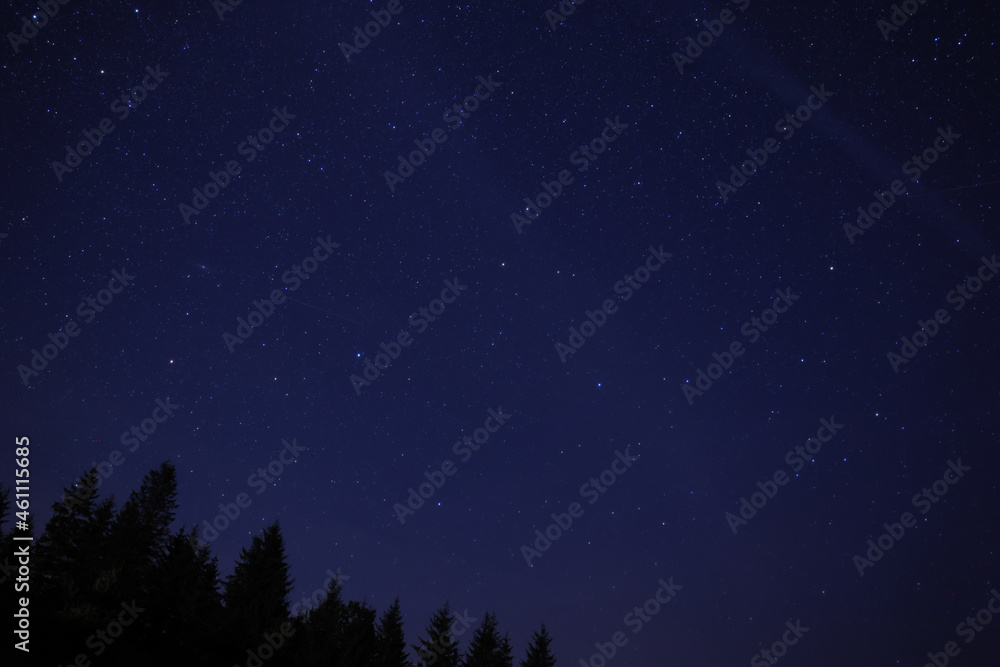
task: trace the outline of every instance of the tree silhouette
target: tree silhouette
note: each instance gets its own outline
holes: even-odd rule
[[[463,667],[494,667],[498,665],[498,656],[501,640],[497,631],[496,617],[487,611],[480,626],[474,631],[463,661]]]
[[[146,613],[150,625],[158,629],[154,643],[161,652],[172,657],[175,661],[185,656],[176,645],[176,638],[183,637],[191,650],[185,653],[197,656],[211,655],[215,648],[216,630],[222,622],[222,610],[217,561],[206,545],[198,545],[190,540],[190,535],[182,529],[169,537],[165,553],[156,565],[152,580],[149,608]],[[191,535],[197,529],[193,526]]]
[[[173,522],[177,507],[177,485],[175,468],[168,462],[163,462],[158,469],[149,472],[143,479],[139,491],[133,491],[115,518],[110,528],[107,565],[103,575],[107,578],[107,598],[115,605],[120,601],[136,600],[142,608],[154,604],[152,593],[156,572],[166,558],[171,539],[170,526]],[[146,635],[153,634],[153,616],[145,615],[136,621]]]
[[[463,662],[463,667],[512,667],[513,661],[508,634],[501,637],[498,633],[496,615],[486,612],[481,624],[474,632],[466,652],[466,656]]]
[[[544,624],[542,624],[539,631],[534,632],[527,650],[525,659],[521,661],[520,667],[554,667],[556,663],[550,649],[551,639]]]
[[[242,548],[234,573],[226,580],[223,597],[230,636],[241,647],[257,646],[266,631],[275,631],[289,616],[288,596],[292,588],[283,537],[277,521],[265,528],[260,536],[253,536],[250,548]]]
[[[69,651],[78,652],[89,635],[106,624],[110,605],[116,605],[121,601],[111,602],[108,593],[108,579],[104,574],[107,562],[106,544],[114,512],[114,498],[97,501],[97,491],[100,481],[96,468],[92,468],[63,493],[62,498],[52,506],[53,515],[39,538],[34,544],[32,595],[32,614],[39,632],[33,633],[32,649],[40,663],[55,663]]]
[[[346,606],[341,597],[342,586],[335,578],[325,598],[305,615],[302,631],[296,632],[296,663],[309,667],[332,666],[343,652],[343,639],[341,634],[347,614]]]
[[[509,634],[505,633],[500,642],[496,656],[495,664],[499,667],[513,667],[514,663],[514,660],[510,643]]]
[[[413,647],[420,659],[419,666],[424,667],[456,667],[460,664],[457,643],[453,637],[452,628],[456,620],[450,609],[450,605],[447,601],[432,617],[426,632],[427,638],[419,638],[419,644]]]
[[[178,507],[176,469],[167,461],[149,472],[117,513],[113,497],[98,499],[99,475],[95,467],[75,481],[52,507],[53,515],[32,550],[32,651],[38,664],[74,664],[78,655],[88,655],[106,666],[168,667],[182,662],[197,667],[216,667],[227,664],[275,667],[513,667],[509,637],[498,632],[495,614],[487,613],[474,633],[463,661],[454,636],[455,617],[447,602],[433,614],[425,633],[413,647],[419,659],[416,664],[409,662],[398,597],[380,616],[367,602],[344,601],[341,584],[335,577],[324,599],[315,607],[290,619],[288,598],[292,588],[284,540],[278,521],[268,526],[240,551],[233,574],[220,586],[218,562],[209,545],[196,539],[196,529],[172,529]],[[4,550],[0,571],[2,609],[12,613],[16,601],[13,585],[17,570],[10,489],[0,484],[0,543]],[[553,667],[545,625],[534,635],[522,667]],[[126,607],[142,610],[108,635],[100,634],[114,625]],[[277,650],[265,645],[265,637],[277,638]],[[33,533],[31,515],[27,516],[28,532]]]
[[[342,631],[343,643],[343,651],[339,664],[343,667],[353,667],[357,665],[373,665],[376,651],[376,630],[375,625],[376,611],[363,602],[349,601],[346,608],[345,620]]]
[[[83,476],[82,481],[65,490],[64,498],[52,506],[53,516],[36,544],[35,562],[37,569],[38,597],[45,602],[44,607],[63,620],[81,623],[86,627],[95,624],[102,615],[99,594],[104,580],[100,577],[105,561],[105,543],[109,534],[113,509],[113,497],[99,503],[96,498],[96,489],[100,482],[96,467]]]
[[[403,620],[398,596],[392,604],[383,614],[379,621],[376,633],[378,650],[375,663],[377,667],[407,667],[408,659],[403,628]]]

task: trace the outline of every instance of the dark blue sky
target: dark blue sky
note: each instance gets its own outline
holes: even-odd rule
[[[989,274],[997,248],[996,10],[985,6],[930,0],[893,31],[891,3],[649,3],[588,1],[551,27],[549,3],[403,3],[348,61],[342,48],[384,3],[243,3],[220,18],[212,5],[67,3],[31,38],[4,45],[2,276],[4,437],[31,436],[34,502],[40,528],[63,489],[92,464],[115,458],[103,488],[122,502],[150,468],[169,458],[179,469],[179,525],[201,525],[245,493],[239,516],[211,542],[225,575],[254,532],[280,518],[299,598],[322,585],[329,569],[347,575],[345,594],[384,609],[399,595],[411,643],[443,601],[478,618],[493,610],[521,658],[531,631],[546,622],[561,665],[577,665],[622,631],[626,640],[608,665],[768,664],[758,653],[787,637],[789,664],[918,665],[953,640],[962,648],[954,664],[988,665],[1000,646],[1000,626],[988,625],[967,644],[957,625],[986,606],[997,579],[997,342],[999,280]],[[916,524],[859,574],[858,558],[908,511]],[[556,513],[568,526],[544,552],[525,558]],[[51,341],[66,345],[35,374],[18,371]],[[4,30],[18,32],[31,6],[23,2],[5,11]],[[670,601],[644,621],[635,610],[657,596]],[[88,156],[66,158],[88,136],[101,138]],[[913,497],[945,478],[940,502]],[[933,335],[918,349],[899,342],[922,329]],[[425,482],[423,506],[401,510]]]

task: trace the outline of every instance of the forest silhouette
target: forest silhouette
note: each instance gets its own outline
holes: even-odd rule
[[[53,505],[53,516],[31,546],[29,591],[15,592],[16,565],[12,507],[9,490],[0,483],[0,536],[4,557],[2,578],[4,606],[12,615],[19,597],[30,598],[31,664],[80,667],[103,666],[290,667],[514,667],[509,635],[500,633],[495,615],[485,612],[463,652],[456,638],[456,618],[447,601],[434,613],[417,643],[407,649],[399,598],[380,615],[365,602],[343,600],[341,582],[331,576],[323,598],[308,609],[289,608],[289,595],[293,587],[283,535],[277,521],[263,529],[239,554],[233,574],[223,580],[209,546],[196,538],[195,529],[171,529],[178,508],[176,470],[169,460],[147,474],[118,510],[113,497],[98,499],[100,481],[96,467],[85,474]],[[551,640],[543,623],[533,634],[520,667],[552,667]],[[28,529],[17,534],[34,534],[29,516]]]

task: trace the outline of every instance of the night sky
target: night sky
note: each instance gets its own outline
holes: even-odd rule
[[[112,3],[71,0],[41,27],[17,36],[34,5],[19,1],[4,11],[3,91],[2,376],[0,395],[9,464],[17,436],[30,436],[37,536],[63,490],[92,465],[107,461],[101,492],[122,502],[151,468],[168,459],[178,467],[178,526],[198,525],[226,576],[253,535],[278,518],[286,539],[297,601],[339,570],[346,598],[366,600],[381,612],[399,595],[411,644],[443,601],[475,618],[494,611],[520,659],[532,630],[546,622],[560,665],[603,664],[597,645],[620,640],[608,665],[767,665],[762,650],[790,665],[922,665],[955,641],[954,665],[995,665],[1000,654],[1000,618],[984,623],[1000,606],[998,451],[998,259],[997,12],[986,3],[908,0],[895,16],[892,3],[712,2],[445,3],[375,2]],[[250,503],[219,532],[204,527],[240,496]]]

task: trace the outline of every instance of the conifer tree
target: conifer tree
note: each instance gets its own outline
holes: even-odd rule
[[[497,657],[496,664],[500,667],[513,667],[514,661],[509,635],[508,633],[505,633],[501,640],[496,656]]]
[[[376,667],[407,667],[408,659],[404,635],[402,615],[398,596],[392,604],[383,614],[378,624],[377,631],[377,640],[378,654],[376,658]]]
[[[265,631],[273,631],[289,618],[289,606],[288,597],[292,587],[283,536],[277,521],[265,528],[260,536],[253,536],[250,549],[242,548],[234,573],[226,580],[223,597],[232,637],[241,646],[256,646]]]
[[[33,546],[31,591],[33,624],[37,630],[33,635],[32,650],[40,664],[59,664],[65,659],[73,659],[73,655],[64,655],[68,645],[79,645],[97,628],[106,625],[109,602],[101,575],[106,563],[106,541],[114,511],[113,497],[98,502],[97,491],[100,481],[96,468],[92,468],[63,492],[62,498],[52,506],[52,517]]]
[[[106,545],[113,509],[113,497],[101,502],[97,502],[97,488],[100,482],[95,466],[70,488],[64,489],[63,499],[53,505],[53,515],[36,544],[35,555],[36,578],[40,598],[46,600],[46,608],[69,618],[88,624],[96,623],[101,615],[98,596],[100,589],[100,575],[105,563]]]
[[[342,599],[342,587],[338,580],[334,579],[325,598],[315,607],[307,612],[300,624],[301,628],[295,635],[294,650],[296,657],[295,664],[307,667],[327,667],[335,664],[343,652],[343,644],[342,631],[348,611]]]
[[[496,617],[492,614],[486,611],[482,623],[474,631],[466,652],[462,667],[493,667],[495,656],[499,646],[500,639],[497,632]]]
[[[357,665],[373,665],[376,652],[376,611],[364,602],[352,601],[348,601],[342,632],[342,642],[343,650],[338,664],[342,667],[353,667]]]
[[[455,622],[455,618],[450,609],[450,605],[447,601],[442,608],[435,612],[426,631],[427,639],[419,638],[419,644],[412,646],[420,659],[419,667],[457,667],[460,663],[458,645],[453,636],[452,629]]]
[[[487,613],[473,635],[463,659],[454,636],[455,618],[447,602],[435,612],[415,649],[419,661],[409,663],[398,597],[380,618],[366,602],[344,601],[340,582],[334,579],[326,597],[314,608],[289,620],[289,597],[292,587],[283,535],[277,522],[268,526],[241,551],[234,572],[220,589],[218,562],[207,545],[196,539],[195,530],[170,533],[177,507],[176,471],[168,461],[145,476],[141,484],[116,514],[113,498],[99,500],[96,493],[101,480],[93,468],[74,483],[53,506],[53,515],[33,550],[33,624],[39,628],[31,645],[39,664],[71,664],[86,640],[121,613],[123,603],[143,611],[101,656],[102,664],[163,666],[183,663],[198,667],[265,663],[271,667],[513,667],[509,635],[499,635],[495,614]],[[0,563],[0,582],[5,584],[0,606],[9,606],[16,563],[9,556],[13,550],[10,489],[0,484],[0,543],[7,559]],[[521,667],[555,667],[545,625],[533,635]],[[266,633],[272,638],[286,622],[293,628],[279,650],[258,651]]]
[[[109,563],[106,575],[113,580],[109,593],[110,597],[126,601],[137,600],[139,605],[145,607],[158,604],[151,596],[155,570],[166,557],[171,539],[170,530],[177,508],[177,484],[175,467],[168,462],[163,462],[158,469],[152,470],[143,478],[139,490],[132,492],[112,523],[108,544]],[[138,621],[139,626],[148,629],[153,628],[148,615]]]
[[[521,667],[554,667],[556,663],[550,649],[551,639],[547,632],[546,626],[542,624],[539,631],[533,633],[525,658],[520,664]]]
[[[512,667],[512,658],[508,635],[501,637],[498,632],[496,616],[488,612],[484,616],[482,623],[474,632],[466,653],[463,667]]]
[[[140,545],[144,551],[142,555],[152,563],[163,558],[171,538],[170,526],[173,522],[178,507],[176,469],[169,461],[165,461],[156,469],[151,471],[144,476],[138,491],[133,491],[117,516],[115,522],[115,533],[131,533],[120,536],[127,540]]]
[[[212,556],[207,545],[197,545],[190,540],[190,536],[183,528],[169,538],[164,556],[157,564],[153,574],[148,607],[145,613],[151,627],[158,629],[156,643],[164,653],[175,660],[212,653],[222,618],[222,612],[217,557]],[[183,640],[185,652],[178,651],[174,645],[179,637]]]

